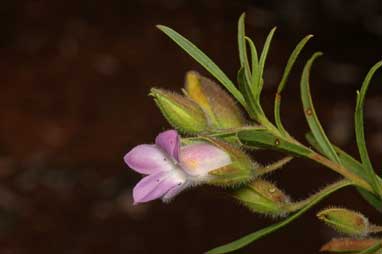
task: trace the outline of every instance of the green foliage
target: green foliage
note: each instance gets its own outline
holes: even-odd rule
[[[245,15],[244,12],[240,17],[238,23],[238,44],[240,63],[241,65],[241,69],[243,69],[244,76],[250,92],[250,97],[254,97],[256,93],[255,88],[252,83],[252,80],[249,62],[247,54],[246,44],[245,33],[245,27],[244,23]]]
[[[382,198],[382,186],[377,177],[373,169],[373,167],[369,157],[366,145],[364,130],[363,113],[363,109],[366,93],[368,89],[371,80],[376,71],[382,66],[382,61],[377,62],[370,70],[366,76],[361,88],[360,92],[357,93],[357,97],[355,113],[355,127],[356,139],[358,148],[363,166],[370,180],[371,185],[374,191]]]
[[[277,150],[298,156],[303,157],[310,157],[313,152],[309,149],[303,146],[291,142],[284,138],[276,136],[267,130],[265,129],[254,129],[252,130],[242,130],[237,133],[238,138],[243,145],[250,147],[259,147]]]
[[[249,37],[245,36],[245,39],[248,44],[250,48],[251,55],[252,73],[252,78],[251,83],[254,84],[256,83],[256,78],[258,77],[259,73],[259,61],[256,47],[254,43]]]
[[[304,68],[300,84],[301,90],[301,97],[303,105],[303,109],[305,114],[306,119],[308,123],[312,133],[318,145],[325,155],[332,160],[340,164],[341,164],[340,160],[333,147],[326,135],[323,129],[315,111],[312,99],[310,92],[309,78],[311,66],[316,58],[322,55],[323,53],[317,52],[309,59]]]
[[[187,39],[170,28],[165,26],[157,26],[162,31],[197,61],[219,81],[245,109],[252,120],[248,126],[241,126],[237,128],[221,129],[209,129],[200,137],[191,137],[183,140],[184,143],[199,139],[214,138],[227,142],[242,146],[242,148],[254,151],[258,149],[269,149],[278,151],[289,155],[287,162],[293,156],[307,158],[318,163],[323,166],[342,175],[343,179],[323,189],[305,200],[297,202],[292,202],[283,208],[290,216],[283,220],[232,242],[209,251],[210,254],[225,253],[237,250],[285,226],[300,216],[321,200],[335,191],[349,185],[355,186],[363,198],[378,210],[382,212],[382,179],[376,174],[368,155],[364,134],[363,107],[366,93],[371,80],[374,74],[382,65],[382,60],[374,65],[368,73],[358,94],[355,113],[355,129],[361,160],[360,162],[330,142],[320,122],[314,106],[310,90],[310,74],[313,63],[323,53],[317,52],[307,61],[302,72],[300,83],[301,98],[304,112],[310,131],[306,137],[312,147],[305,146],[294,138],[283,126],[280,113],[281,96],[295,63],[303,48],[313,36],[309,35],[303,38],[293,50],[288,60],[277,89],[274,105],[274,115],[275,123],[271,122],[264,113],[260,101],[261,93],[264,83],[264,68],[276,28],[272,29],[267,37],[259,57],[254,41],[245,34],[245,14],[242,14],[238,21],[238,29],[237,40],[240,65],[237,77],[237,87],[211,59]],[[382,248],[380,243],[360,253],[373,253]],[[256,165],[256,169],[266,173],[268,169]],[[240,188],[250,187],[250,181],[248,183]],[[252,197],[248,193],[244,193],[246,198]]]
[[[313,36],[314,35],[308,35],[301,40],[291,54],[288,60],[282,76],[282,78],[279,84],[275,98],[274,115],[275,119],[275,123],[277,127],[283,135],[289,135],[287,131],[285,129],[282,123],[280,114],[281,96],[282,92],[284,89],[290,73],[294,65],[294,64],[303,48],[306,44]]]
[[[285,226],[293,221],[299,217],[324,198],[334,192],[342,188],[350,185],[351,183],[345,180],[336,183],[327,187],[320,192],[319,195],[315,196],[301,209],[287,218],[277,223],[245,236],[237,240],[219,247],[213,249],[207,252],[207,254],[219,254],[231,252],[239,249],[249,244],[254,241],[259,239]]]
[[[259,120],[259,116],[263,114],[259,104],[258,103],[252,93],[251,87],[246,78],[245,74],[245,70],[242,66],[241,68],[238,72],[237,78],[239,87],[241,91],[248,106],[247,111],[251,118],[255,120]]]
[[[348,154],[344,151],[338,147],[334,146],[334,148],[342,163],[344,167],[350,170],[350,171],[366,180],[368,180],[368,176],[364,173],[365,171],[361,163]],[[360,193],[362,197],[378,210],[382,212],[382,200],[381,200],[374,194],[368,191],[358,187],[356,187],[358,192]],[[310,132],[306,134],[306,138],[310,145],[320,152],[322,152],[321,149],[313,136],[311,132]],[[382,180],[378,177],[379,183]]]
[[[172,29],[168,27],[161,25],[156,26],[169,37],[177,44],[183,49],[193,58],[197,61],[218,80],[236,99],[241,104],[245,106],[243,97],[240,92],[233,83],[215,63],[211,59],[192,43],[181,35]]]
[[[260,56],[259,65],[259,72],[256,83],[256,86],[258,90],[257,96],[257,100],[260,100],[260,96],[264,81],[263,76],[265,64],[269,50],[274,34],[276,30],[276,27],[274,27],[270,32],[267,37]]]

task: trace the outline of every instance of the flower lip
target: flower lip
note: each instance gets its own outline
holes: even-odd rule
[[[171,193],[176,194],[178,189],[182,187],[185,182],[185,178],[181,175],[176,173],[176,172],[159,172],[145,177],[134,187],[133,192],[134,203],[136,204],[146,202],[163,197],[163,196],[167,195],[167,199],[172,197]]]
[[[175,166],[170,157],[161,149],[156,145],[142,144],[135,147],[129,152],[124,156],[124,160],[128,166],[132,169],[137,172],[145,175],[149,175],[164,171],[169,171]]]
[[[160,198],[164,201],[168,201],[180,192],[189,186],[207,182],[210,178],[209,172],[216,169],[224,167],[232,163],[230,156],[226,151],[212,144],[201,142],[180,147],[180,138],[176,130],[169,130],[161,133],[156,137],[155,144],[143,144],[135,147],[125,155],[124,159],[128,166],[137,172],[146,176],[139,181],[133,190],[133,196],[135,204],[149,201]]]
[[[176,130],[168,130],[161,133],[156,137],[155,141],[156,145],[163,149],[165,151],[172,157],[176,159],[178,162],[179,157],[180,143],[180,139],[178,134]]]
[[[165,201],[172,199],[178,193],[185,188],[187,179],[186,174],[178,165],[178,161],[180,146],[180,139],[178,133],[174,130],[169,130],[159,134],[156,139],[154,144],[144,144],[136,146],[124,156],[124,160],[128,166],[137,172],[142,174],[147,175],[137,183],[133,190],[133,194],[134,204],[142,203],[161,198]]]

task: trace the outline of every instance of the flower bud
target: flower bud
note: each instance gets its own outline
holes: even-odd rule
[[[186,74],[185,88],[185,92],[189,98],[196,102],[203,110],[205,112],[211,127],[217,129],[226,129],[244,126],[246,122],[238,106],[236,105],[234,100],[217,84],[211,80],[200,75],[196,71],[191,71]]]
[[[185,133],[199,133],[205,131],[207,128],[207,120],[203,111],[196,103],[189,99],[185,97],[172,92],[161,89],[152,88],[150,94],[152,96],[153,96],[156,103],[159,108],[164,116],[173,127]]]
[[[223,151],[228,154],[231,160],[231,163],[223,167],[213,170],[209,171],[210,178],[208,183],[215,185],[224,186],[243,183],[244,182],[249,182],[254,177],[255,169],[259,168],[259,164],[251,160],[249,156],[238,147],[220,140],[214,138],[206,137],[202,137],[207,141]]]
[[[340,239],[334,239],[330,241],[321,247],[320,251],[332,252],[347,253],[357,253],[361,251],[365,250],[375,245],[379,242],[381,242],[381,240],[373,239],[358,239],[346,238],[342,238]]]
[[[369,232],[369,224],[368,220],[365,216],[360,213],[346,209],[342,208],[329,208],[323,210],[317,214],[317,217],[336,230],[341,233],[354,236],[366,236]]]
[[[234,193],[234,197],[242,202],[246,206],[254,212],[274,216],[285,216],[288,211],[284,207],[289,204],[290,200],[288,196],[280,190],[273,184],[265,180],[258,178],[253,181],[246,186],[240,189]]]

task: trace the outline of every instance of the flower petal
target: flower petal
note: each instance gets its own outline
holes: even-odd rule
[[[187,184],[184,182],[178,184],[169,190],[162,198],[163,202],[170,202],[173,198],[187,187]]]
[[[168,130],[159,134],[156,138],[155,143],[164,150],[172,157],[178,160],[178,156],[180,148],[180,139],[178,134],[176,130]]]
[[[138,172],[144,174],[155,174],[153,173],[168,171],[174,169],[175,166],[171,158],[168,157],[165,152],[156,145],[152,145],[142,144],[144,145],[139,145],[135,147],[128,153],[124,156],[124,160],[129,167]]]
[[[199,143],[182,147],[179,155],[180,165],[184,171],[193,176],[206,176],[209,171],[223,167],[228,165],[232,163],[231,159],[228,153],[221,149],[213,145],[205,143]]]
[[[179,174],[175,174],[172,172],[160,172],[155,174],[144,177],[133,189],[134,204],[146,202],[159,198],[163,196],[170,190],[182,185],[185,181],[185,177]]]

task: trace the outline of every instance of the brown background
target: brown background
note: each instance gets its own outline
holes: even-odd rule
[[[152,101],[147,95],[150,87],[159,86],[179,91],[182,86],[184,73],[191,69],[207,73],[159,31],[154,26],[159,23],[169,25],[195,42],[233,79],[238,68],[236,41],[236,22],[241,12],[247,11],[247,30],[260,49],[268,31],[277,24],[278,29],[266,67],[263,103],[267,112],[272,113],[273,94],[289,52],[304,35],[312,32],[316,36],[303,53],[291,77],[282,106],[284,123],[292,133],[301,138],[307,129],[301,109],[298,86],[302,64],[315,50],[322,50],[325,54],[313,68],[312,89],[317,110],[331,139],[337,144],[356,154],[353,130],[353,112],[355,93],[369,67],[382,57],[382,4],[380,0],[263,1],[171,0],[148,1],[114,0],[18,1],[2,1],[0,8],[0,254],[37,253],[73,254],[98,253],[200,253],[272,223],[272,219],[252,214],[234,202],[218,188],[202,187],[183,193],[168,205],[158,201],[139,206],[132,206],[131,189],[140,177],[125,166],[122,160],[123,155],[136,144],[151,142],[159,131],[169,128]],[[286,228],[257,242],[239,253],[316,253],[321,245],[336,234],[315,219],[316,208]],[[335,174],[308,161],[297,159],[272,178],[295,199],[306,197],[328,183],[338,178]],[[381,169],[382,146],[382,78],[378,74],[371,88],[366,106],[367,134],[371,156],[376,166]],[[380,216],[351,190],[344,190],[323,201],[320,206],[331,204],[357,209],[369,215],[372,221],[382,223]],[[262,163],[270,162],[279,155],[267,152],[260,152],[254,155]]]

